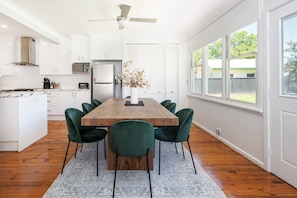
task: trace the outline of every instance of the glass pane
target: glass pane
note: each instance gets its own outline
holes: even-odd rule
[[[243,102],[252,103],[256,103],[256,77],[248,77],[251,73],[255,74],[256,64],[256,60],[254,59],[235,59],[230,61],[230,65],[229,66],[230,70],[229,87],[230,99],[234,100],[238,100]]]
[[[285,95],[293,95],[297,94],[297,14],[296,14],[282,20],[282,51],[283,55],[282,82],[282,94]]]
[[[228,83],[229,98],[233,100],[255,104],[256,102],[257,85],[256,66],[257,42],[257,21],[237,31],[232,33],[230,39],[230,48],[231,46],[229,57],[229,85]]]
[[[202,92],[202,48],[201,48],[197,50],[195,50],[192,54],[192,61],[193,59],[192,66],[192,92],[195,93],[201,94]]]
[[[207,84],[207,94],[213,96],[218,97],[222,97],[222,39],[220,39],[208,45],[208,51],[207,70],[207,77],[208,79]]]

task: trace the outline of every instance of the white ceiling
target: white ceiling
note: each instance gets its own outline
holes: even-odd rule
[[[0,2],[9,3],[18,14],[34,22],[36,25],[41,26],[50,32],[57,34],[82,33],[117,32],[126,33],[144,33],[185,34],[187,35],[206,25],[233,6],[242,0],[0,0]],[[130,12],[128,17],[145,18],[157,18],[157,23],[152,23],[129,22],[124,30],[118,30],[118,25],[116,21],[108,21],[88,22],[89,19],[115,19],[120,14],[119,4],[126,4],[131,6]],[[1,27],[0,33],[7,32],[21,33],[29,30],[9,19],[0,13],[0,24],[7,24],[8,27],[4,30]]]

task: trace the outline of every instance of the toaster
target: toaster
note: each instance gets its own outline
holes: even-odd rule
[[[89,89],[89,83],[84,82],[80,82],[79,84],[78,82],[78,88],[81,89]]]

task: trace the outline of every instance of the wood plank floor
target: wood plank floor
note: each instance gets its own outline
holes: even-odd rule
[[[220,142],[196,126],[192,125],[190,141],[193,154],[201,165],[228,197],[297,197],[297,190],[284,182],[272,174],[268,173],[252,163],[248,160]],[[60,172],[67,144],[67,133],[66,126],[64,121],[49,121],[48,130],[49,128],[49,134],[20,153],[16,152],[0,152],[0,197],[10,198],[41,197],[58,175]],[[76,146],[73,143],[69,152],[73,154]],[[71,157],[70,155],[67,162]]]

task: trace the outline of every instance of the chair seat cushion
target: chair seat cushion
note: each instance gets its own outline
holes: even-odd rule
[[[85,130],[81,132],[81,136],[82,142],[87,143],[100,141],[100,140],[104,139],[107,133],[107,131],[103,129],[93,129],[95,128],[89,130]]]
[[[155,129],[155,139],[163,141],[171,142],[175,142],[177,133],[178,131],[178,127],[160,127]]]

